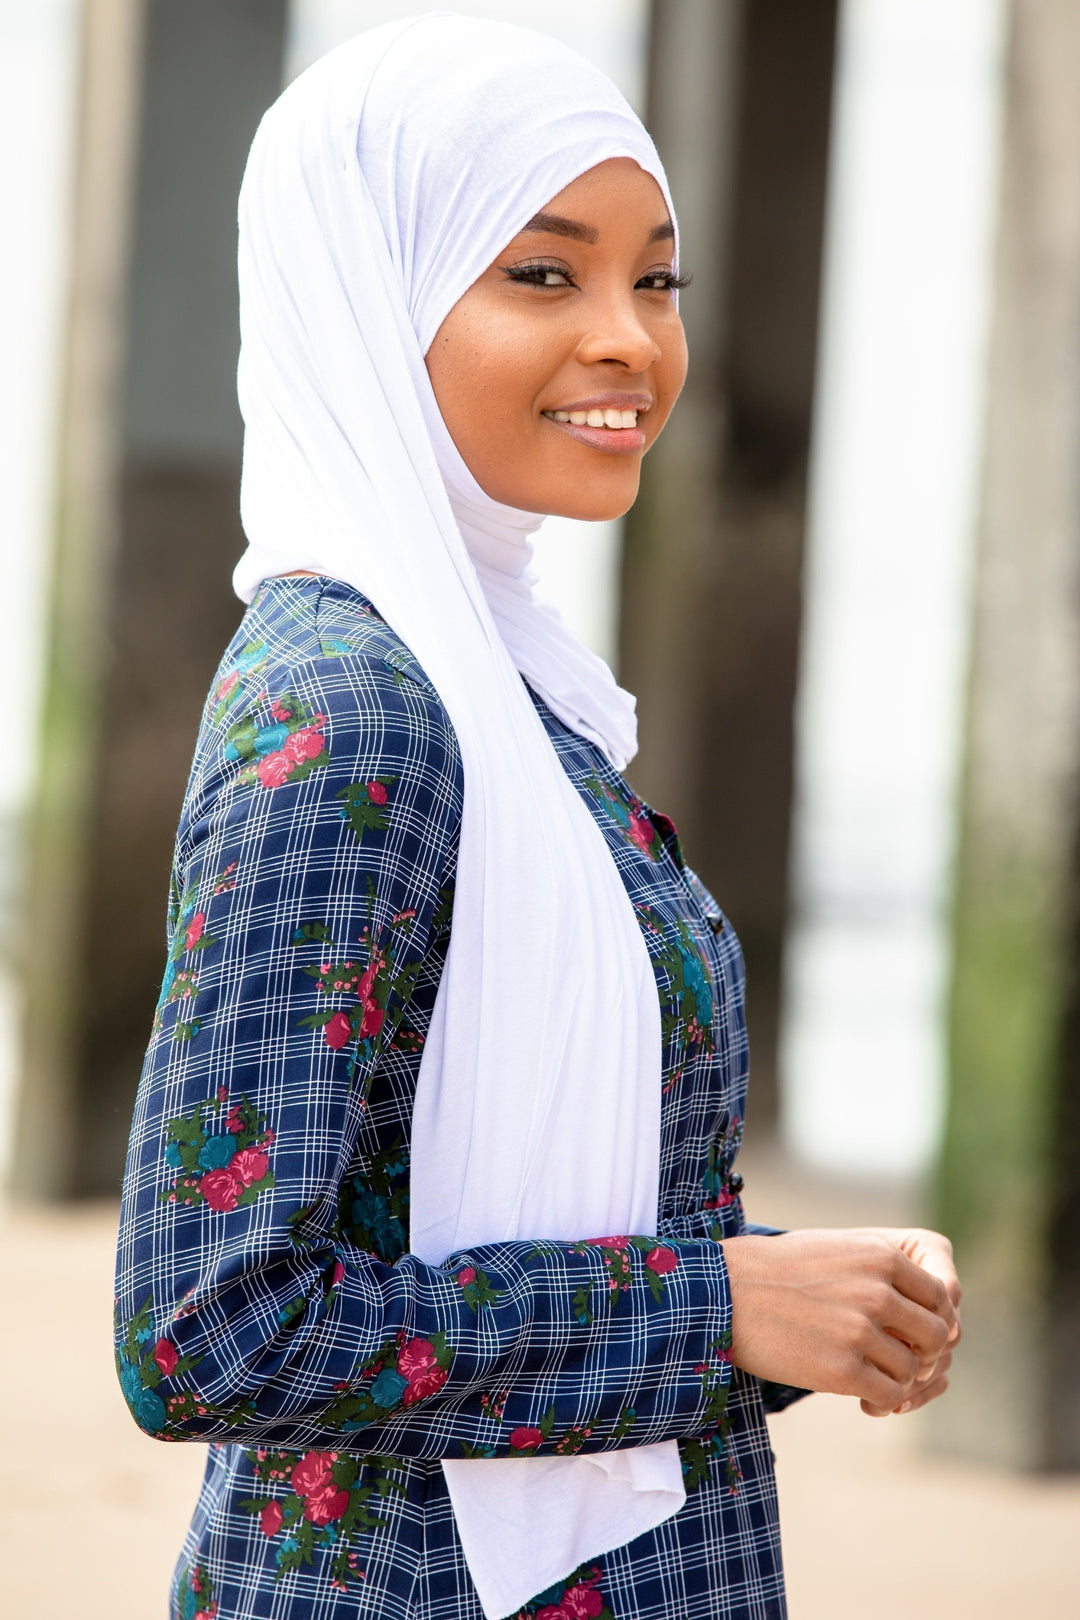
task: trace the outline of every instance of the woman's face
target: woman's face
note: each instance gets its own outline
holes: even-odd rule
[[[624,513],[636,497],[642,455],[657,438],[683,385],[687,362],[684,332],[674,302],[672,225],[659,185],[628,157],[599,163],[552,198],[453,307],[437,333],[425,360],[438,404],[455,445],[482,489],[493,499],[524,510],[597,520]]]

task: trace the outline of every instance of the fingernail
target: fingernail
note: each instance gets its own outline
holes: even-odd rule
[[[908,1413],[912,1408],[913,1404],[912,1400],[908,1400],[903,1402],[898,1409],[898,1413],[902,1415]]]

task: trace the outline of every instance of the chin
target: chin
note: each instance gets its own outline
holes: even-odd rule
[[[590,522],[611,521],[622,517],[633,505],[638,493],[639,478],[636,470],[633,479],[625,481],[619,489],[588,488],[576,490],[571,495],[563,488],[557,494],[553,492],[539,504],[526,509],[545,512],[550,515]]]
[[[624,516],[634,503],[634,496],[615,502],[561,502],[557,505],[550,505],[544,508],[548,515],[588,522],[603,522],[616,520]]]

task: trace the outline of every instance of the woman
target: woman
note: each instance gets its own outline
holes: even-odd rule
[[[117,1315],[120,1380],[138,1423],[161,1438],[211,1441],[206,1477],[175,1585],[179,1616],[754,1616],[784,1614],[775,1498],[760,1379],[777,1407],[807,1388],[851,1392],[877,1413],[918,1406],[944,1389],[958,1294],[945,1240],[926,1233],[746,1233],[735,1170],[746,1075],[741,966],[732,930],[684,862],[671,824],[637,800],[618,773],[634,751],[633,702],[532,592],[528,536],[546,512],[601,519],[623,512],[685,377],[674,213],[653,145],[613,86],[571,52],[524,31],[439,14],[361,36],[298,79],[262,122],[244,180],[240,218],[245,553],[235,583],[250,607],[211,689],[177,839],[166,977],[135,1114],[120,1241]]]

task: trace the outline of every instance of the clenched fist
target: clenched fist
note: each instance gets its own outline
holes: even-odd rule
[[[915,1409],[944,1392],[952,1351],[960,1337],[959,1286],[947,1238],[923,1229],[859,1228],[794,1231],[776,1236],[745,1235],[723,1241],[733,1301],[733,1362],[761,1379],[859,1398],[864,1412],[876,1416]]]

